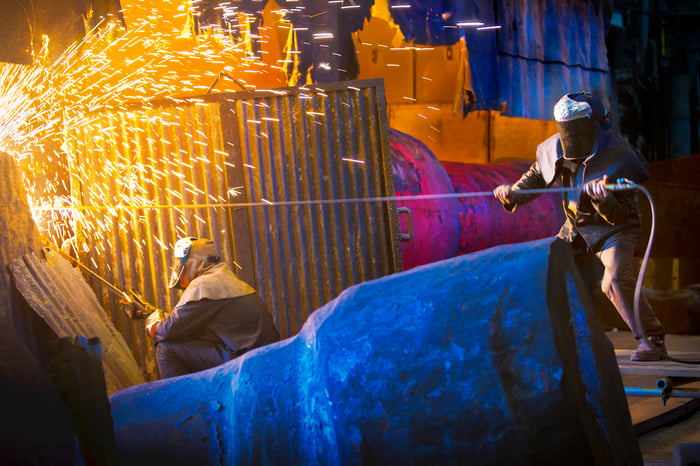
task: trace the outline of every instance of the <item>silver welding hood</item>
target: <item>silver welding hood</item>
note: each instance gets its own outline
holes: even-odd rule
[[[577,93],[575,94],[567,94],[558,101],[554,108],[554,115],[558,129],[563,152],[563,157],[568,160],[583,160],[594,152],[597,138],[597,131],[591,104],[587,101],[591,95],[587,93]]]
[[[187,237],[179,240],[175,243],[173,256],[174,260],[170,281],[168,287],[171,288],[183,288],[179,283],[188,260],[197,260],[209,263],[216,263],[220,262],[220,258],[216,249],[214,242],[208,239],[199,239],[195,237]]]

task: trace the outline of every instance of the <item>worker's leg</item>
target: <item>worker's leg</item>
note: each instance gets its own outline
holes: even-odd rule
[[[171,342],[162,342],[157,345],[156,350],[156,360],[161,378],[167,378],[182,375],[215,367],[233,358],[226,350],[215,344],[207,341],[199,340],[180,340]]]
[[[617,235],[607,241],[597,254],[605,269],[601,286],[603,292],[614,305],[622,318],[632,330],[633,335],[640,343],[637,356],[633,355],[633,359],[655,360],[666,355],[664,343],[665,331],[642,292],[639,298],[639,322],[635,316],[634,300],[636,281],[638,275],[634,257],[635,238],[622,235]]]

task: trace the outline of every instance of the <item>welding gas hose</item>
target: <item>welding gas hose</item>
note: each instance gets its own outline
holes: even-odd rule
[[[613,191],[619,190],[636,189],[644,194],[647,198],[649,202],[651,214],[651,223],[649,237],[641,265],[635,288],[634,299],[634,314],[635,322],[643,338],[646,339],[647,337],[641,324],[641,319],[639,313],[639,305],[641,298],[643,280],[647,265],[655,233],[655,212],[656,210],[654,201],[648,190],[642,186],[638,184],[625,179],[618,179],[613,185],[605,185],[605,189]],[[687,364],[700,364],[700,360],[695,360],[679,359],[666,355],[665,359],[676,362]]]
[[[642,326],[639,310],[639,303],[640,303],[644,277],[646,270],[651,249],[655,233],[655,203],[650,193],[646,188],[625,178],[620,178],[615,183],[604,185],[605,189],[609,191],[619,191],[633,189],[640,191],[646,196],[649,202],[651,214],[651,223],[649,237],[640,267],[638,276],[636,282],[633,302],[635,323],[641,334],[646,340],[646,335]]]

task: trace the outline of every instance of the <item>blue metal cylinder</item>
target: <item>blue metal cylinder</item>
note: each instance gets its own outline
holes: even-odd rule
[[[119,464],[424,464],[528,465],[532,464],[603,465],[641,464],[641,456],[635,439],[614,354],[589,302],[577,271],[569,244],[549,239],[534,242],[503,246],[438,262],[357,285],[313,313],[297,336],[248,353],[229,363],[203,372],[141,385],[115,393],[111,401]]]

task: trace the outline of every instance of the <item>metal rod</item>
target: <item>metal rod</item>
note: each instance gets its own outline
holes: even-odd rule
[[[54,248],[49,248],[53,251],[57,253],[66,259],[71,261],[81,268],[83,270],[87,272],[97,279],[110,290],[123,297],[129,302],[133,302],[132,301],[128,294],[121,290],[111,283],[84,265],[76,259],[62,251]]]
[[[479,192],[435,194],[429,195],[395,196],[387,197],[355,198],[325,199],[287,201],[269,201],[242,203],[216,203],[194,204],[144,205],[87,206],[65,207],[37,207],[33,210],[42,211],[79,210],[111,210],[140,209],[197,208],[220,207],[224,208],[235,207],[271,207],[305,205],[322,205],[352,203],[375,202],[402,201],[463,198],[493,196],[493,191],[483,191]],[[579,187],[570,187],[566,188],[550,188],[521,190],[529,194],[536,194],[555,193],[579,191]]]
[[[644,396],[661,397],[666,396],[666,397],[689,398],[700,398],[700,389],[685,389],[681,390],[677,389],[655,389],[640,387],[624,387],[626,397],[627,396]]]

